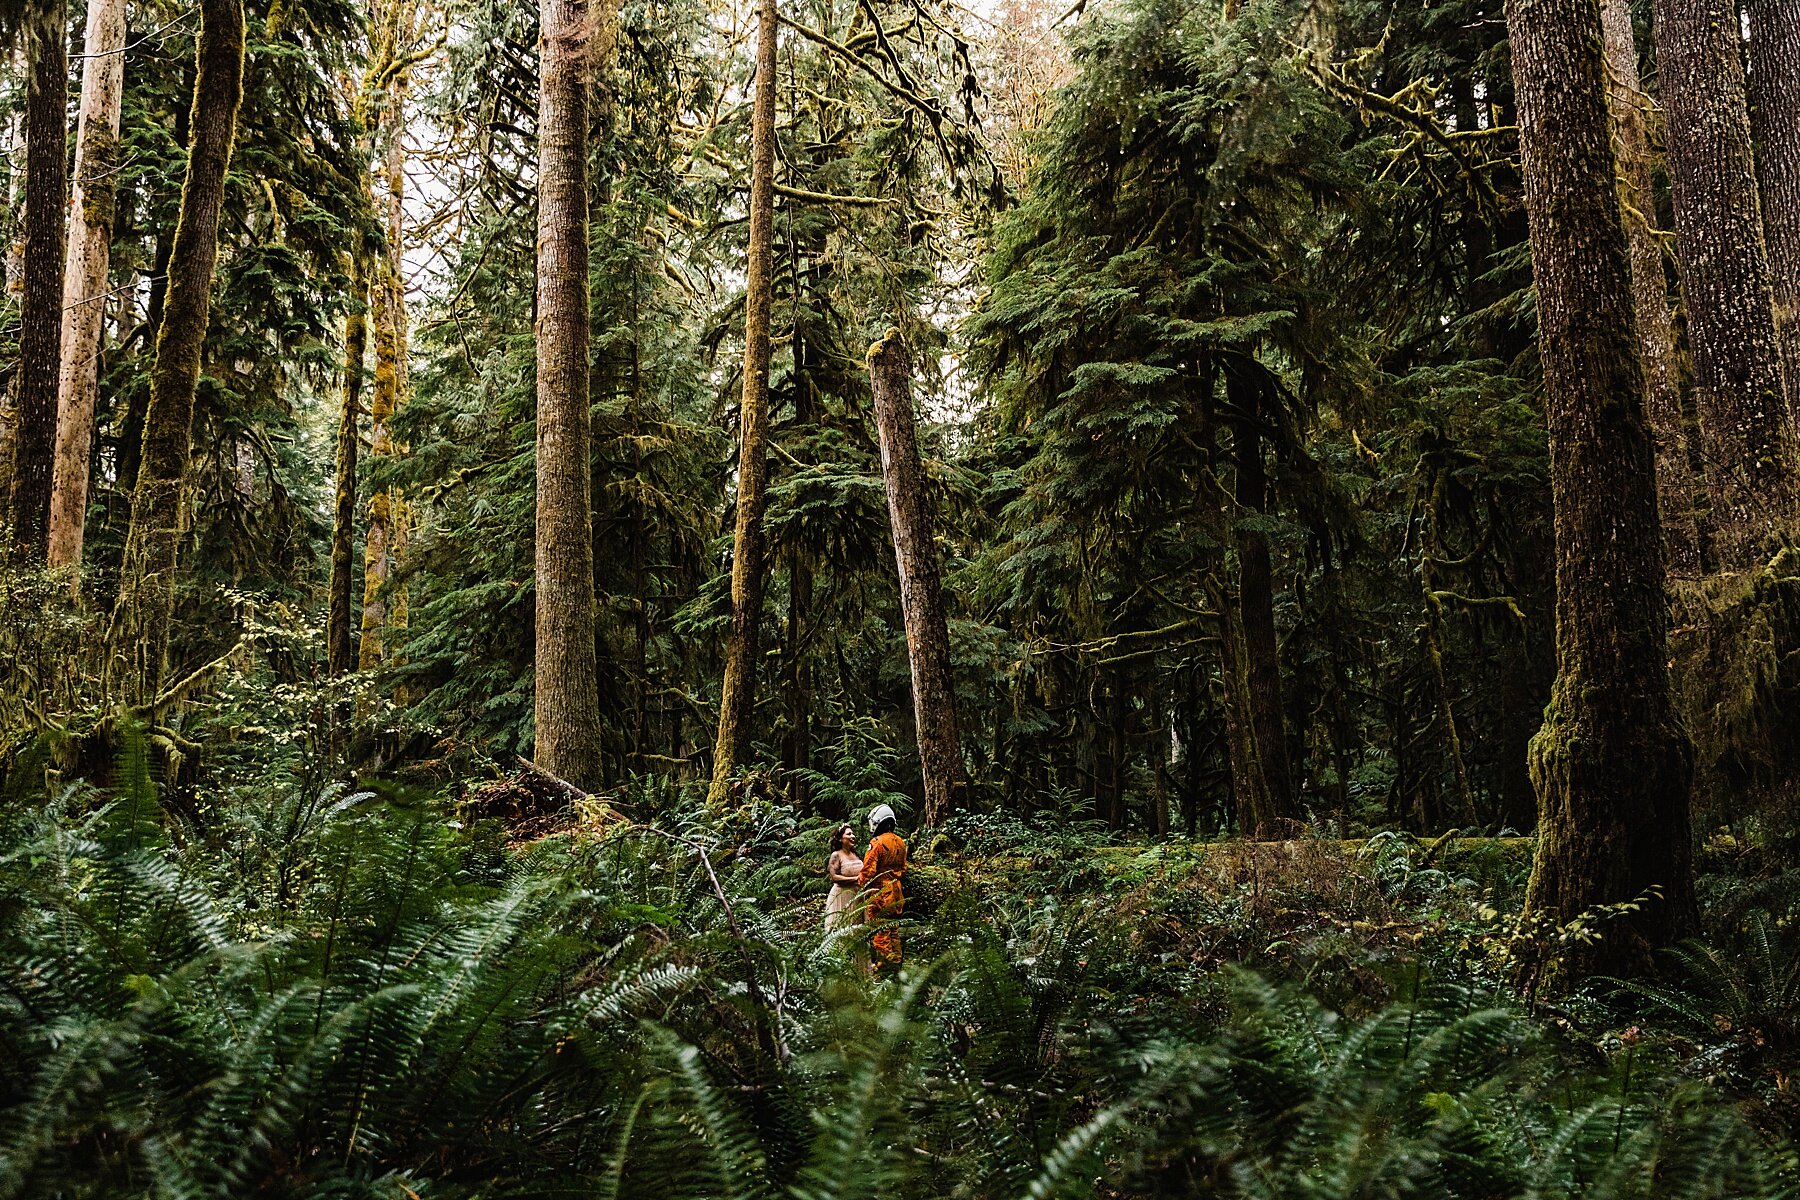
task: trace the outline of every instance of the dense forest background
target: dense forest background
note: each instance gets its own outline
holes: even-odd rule
[[[339,1195],[1781,1195],[1799,1185],[1800,877],[1800,2],[1701,0],[1225,0],[1002,0],[544,0],[540,8],[478,0],[4,0],[0,470],[0,947],[0,1196]],[[914,848],[901,976],[869,978],[859,938],[819,930],[826,834],[892,803]]]

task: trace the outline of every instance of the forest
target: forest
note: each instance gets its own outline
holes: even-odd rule
[[[1800,0],[0,0],[0,1200],[217,1197],[1126,1200],[1800,1196]]]

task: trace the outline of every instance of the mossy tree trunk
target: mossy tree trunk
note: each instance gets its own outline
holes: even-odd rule
[[[813,629],[814,569],[812,550],[803,537],[793,537],[788,548],[788,605],[786,639],[785,682],[787,725],[783,755],[788,774],[788,798],[797,811],[808,812],[811,808],[811,791],[808,781],[800,772],[812,766],[812,709],[814,701],[814,664],[807,645]],[[814,385],[807,372],[807,345],[803,318],[804,304],[796,297],[793,339],[794,369],[793,374],[794,424],[800,431],[807,432],[817,419]]]
[[[70,243],[63,292],[63,320],[57,425],[47,556],[50,567],[79,569],[82,553],[98,381],[98,363],[107,288],[121,114],[126,13],[124,0],[90,0],[85,37],[70,224]],[[79,595],[79,577],[70,581]]]
[[[1232,533],[1238,564],[1235,620],[1240,638],[1234,663],[1242,685],[1235,690],[1242,708],[1240,741],[1250,760],[1244,773],[1253,780],[1247,805],[1240,800],[1240,827],[1247,836],[1262,838],[1290,835],[1286,825],[1299,815],[1290,766],[1279,664],[1279,645],[1274,610],[1272,562],[1268,538],[1258,521],[1269,510],[1269,479],[1264,457],[1262,390],[1235,370],[1226,370],[1228,395],[1236,416],[1232,422],[1234,482]]]
[[[599,726],[590,453],[588,245],[589,215],[587,144],[592,32],[588,0],[542,0],[538,140],[539,168],[537,314],[535,757],[541,767],[586,790],[599,788],[603,768]]]
[[[883,473],[893,537],[911,673],[917,743],[923,781],[925,826],[936,826],[958,811],[966,784],[939,559],[918,444],[910,386],[912,367],[911,353],[897,330],[892,330],[870,349],[868,359]]]
[[[353,255],[350,310],[345,319],[344,379],[335,457],[335,490],[328,593],[327,647],[329,673],[335,676],[348,672],[355,664],[355,640],[351,631],[354,602],[354,530],[356,510],[361,395],[367,339],[367,286],[363,254]]]
[[[25,116],[26,174],[18,371],[12,423],[8,536],[29,560],[41,562],[45,559],[52,487],[61,338],[67,180],[67,55],[66,4],[52,0],[29,10],[25,37],[28,80]]]
[[[1777,331],[1782,347],[1789,414],[1800,425],[1800,0],[1748,0],[1746,7],[1750,20],[1751,120]]]
[[[370,316],[375,360],[370,399],[370,459],[375,470],[399,451],[393,437],[393,422],[404,403],[407,386],[407,320],[404,283],[405,109],[408,87],[405,47],[411,38],[411,23],[398,0],[386,15],[383,39],[385,66],[376,79],[386,103],[381,116],[382,150],[374,183],[385,217],[385,239],[370,282]],[[364,559],[363,606],[358,652],[358,669],[369,670],[395,665],[398,639],[390,635],[407,626],[406,593],[398,578],[404,559],[408,526],[406,505],[399,489],[391,484],[370,490]]]
[[[1676,238],[1696,382],[1696,398],[1717,553],[1722,567],[1740,570],[1761,559],[1771,534],[1784,533],[1794,514],[1800,453],[1788,412],[1783,370],[1775,326],[1742,69],[1738,11],[1732,0],[1655,0],[1655,36],[1661,98],[1665,112]]]
[[[1690,468],[1675,335],[1657,216],[1651,145],[1647,125],[1649,101],[1641,86],[1632,14],[1628,0],[1601,0],[1610,113],[1617,147],[1618,176],[1632,276],[1635,327],[1646,384],[1647,414],[1655,447],[1657,488],[1666,562],[1672,575],[1691,578],[1701,571],[1699,535],[1695,514],[1696,481]]]
[[[1646,419],[1642,370],[1634,341],[1619,334],[1634,322],[1630,260],[1622,224],[1606,98],[1599,10],[1593,0],[1510,0],[1507,5],[1538,310],[1555,519],[1557,677],[1543,727],[1530,746],[1531,768],[1539,799],[1539,840],[1526,910],[1565,923],[1600,906],[1644,903],[1603,923],[1599,941],[1573,944],[1564,966],[1574,974],[1638,969],[1651,950],[1689,930],[1695,921],[1688,824],[1693,749],[1672,705],[1668,669],[1667,610],[1651,436]]]
[[[210,312],[210,289],[217,257],[219,216],[243,86],[244,20],[241,0],[201,0],[196,79],[190,124],[192,139],[170,261],[167,294],[151,375],[149,399],[111,634],[110,681],[113,694],[140,701],[158,695],[167,666],[178,551],[185,523],[185,478],[191,452],[192,418]]]
[[[740,400],[738,473],[731,585],[732,609],[721,690],[719,723],[715,742],[709,804],[721,803],[728,793],[730,778],[745,756],[753,713],[765,583],[766,542],[763,521],[767,495],[767,460],[775,152],[775,89],[778,12],[776,0],[758,0],[758,26],[753,104],[742,392]]]

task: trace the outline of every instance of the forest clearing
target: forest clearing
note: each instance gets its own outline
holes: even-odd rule
[[[0,1200],[132,1197],[606,1198],[1787,1198],[1800,1186],[1800,0],[117,0],[0,0]]]

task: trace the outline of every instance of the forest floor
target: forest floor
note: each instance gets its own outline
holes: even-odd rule
[[[1520,993],[1513,980],[1521,948],[1554,954],[1557,936],[1518,921],[1530,839],[1404,836],[1110,845],[1088,830],[974,818],[915,844],[900,972],[871,975],[867,926],[823,930],[823,846],[832,823],[762,801],[721,816],[678,787],[641,791],[617,808],[540,812],[518,795],[454,798],[376,782],[363,791],[275,777],[174,805],[126,761],[109,791],[71,788],[48,806],[0,811],[0,1045],[0,1197],[107,1194],[449,1196],[580,1194],[655,1197],[1012,1196],[1291,1195],[1300,1180],[1340,1180],[1322,1196],[1791,1196],[1800,1123],[1800,883],[1727,846],[1705,858],[1708,940],[1674,956],[1654,986],[1601,981],[1559,996]]]

